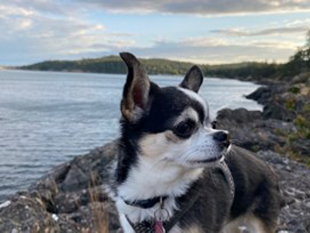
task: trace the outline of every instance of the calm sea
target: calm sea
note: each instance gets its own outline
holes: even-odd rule
[[[0,71],[0,200],[3,200],[16,191],[25,189],[37,179],[43,175],[51,168],[56,165],[69,160],[76,156],[87,152],[95,147],[100,146],[118,135],[119,104],[123,85],[125,80],[125,75],[97,74],[75,73],[47,72],[13,71]],[[261,106],[250,100],[245,99],[243,95],[248,94],[255,90],[258,86],[252,83],[213,78],[206,78],[199,93],[208,100],[211,109],[215,114],[217,110],[226,107],[233,108],[244,107],[248,109],[260,110]],[[162,75],[150,77],[162,86],[175,85],[181,83],[181,77]]]

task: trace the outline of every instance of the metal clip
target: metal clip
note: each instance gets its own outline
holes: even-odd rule
[[[164,201],[161,197],[160,202],[160,208],[155,211],[154,213],[154,217],[155,221],[163,221],[163,222],[169,219],[169,214],[168,210],[164,208]]]

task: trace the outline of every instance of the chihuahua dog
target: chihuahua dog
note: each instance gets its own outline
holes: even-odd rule
[[[112,149],[107,153],[110,160],[108,168],[103,173],[110,181],[105,187],[116,206],[124,233],[142,232],[197,233],[231,233],[240,232],[263,233],[271,233],[275,231],[278,213],[281,205],[281,196],[279,192],[276,176],[269,166],[249,152],[236,146],[230,144],[228,131],[215,129],[210,118],[208,104],[201,96],[197,94],[203,81],[203,74],[197,66],[193,66],[187,73],[178,87],[161,87],[150,81],[145,69],[135,56],[129,53],[120,53],[121,57],[128,67],[128,74],[121,103],[121,137],[112,143]]]

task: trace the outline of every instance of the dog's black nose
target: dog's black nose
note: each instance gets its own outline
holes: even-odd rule
[[[214,132],[213,138],[217,141],[221,143],[223,143],[224,146],[227,147],[229,146],[230,142],[229,134],[227,132],[223,131],[219,131],[215,133]]]

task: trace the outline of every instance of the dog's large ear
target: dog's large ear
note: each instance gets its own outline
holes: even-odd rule
[[[150,81],[143,65],[139,62],[135,56],[130,53],[123,52],[125,53],[119,53],[124,62],[126,63],[128,71],[126,83],[123,90],[123,98],[121,102],[121,111],[124,118],[129,121],[134,122],[138,120],[147,109],[148,105],[150,86]]]
[[[195,66],[192,66],[185,76],[183,80],[179,86],[193,91],[197,93],[198,92],[203,81],[203,74],[201,70],[198,66],[194,65]]]

